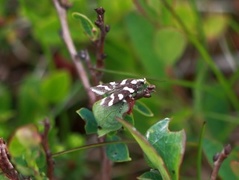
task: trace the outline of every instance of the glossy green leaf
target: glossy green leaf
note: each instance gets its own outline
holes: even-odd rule
[[[147,132],[146,133],[146,137],[149,142],[156,150],[160,155],[164,161],[169,172],[172,180],[177,180],[179,177],[179,169],[184,153],[185,149],[186,137],[184,130],[179,131],[177,132],[173,132],[169,131],[168,127],[170,120],[169,118],[165,118],[165,119],[158,122],[149,128]],[[155,164],[151,162],[153,166]],[[148,155],[147,158],[149,158]]]
[[[45,78],[42,83],[41,87],[41,91],[43,98],[45,98],[51,103],[57,103],[63,100],[68,94],[70,87],[71,83],[71,79],[69,74],[65,71],[59,71],[55,72],[46,77]]]
[[[92,112],[89,110],[85,108],[82,108],[76,111],[80,117],[84,120],[86,124],[85,123],[85,128],[86,134],[92,134],[97,133],[98,126],[95,118]]]
[[[116,120],[117,116],[118,118],[122,118],[129,109],[128,103],[120,102],[112,106],[108,106],[110,107],[100,105],[101,100],[98,100],[93,106],[93,113],[98,125],[98,135],[101,136],[102,136],[112,131],[115,131],[121,128],[123,126]]]
[[[94,41],[95,40],[97,39],[98,29],[96,29],[94,25],[90,19],[86,16],[80,13],[76,13],[76,12],[72,14],[73,18],[80,20],[81,24],[82,27],[84,31],[89,38]]]
[[[157,171],[159,170],[152,169],[148,172],[146,172],[142,174],[142,175],[137,178],[137,179],[142,180],[163,180],[159,172]]]
[[[116,144],[110,144],[106,146],[106,152],[107,156],[111,161],[116,162],[122,162],[129,161],[132,159],[129,157],[129,153],[127,145],[123,143],[118,144],[118,143]],[[107,134],[106,139],[107,143],[109,141],[117,141],[121,140],[118,136],[114,135],[115,134],[111,135]]]
[[[166,29],[160,29],[160,30],[156,32],[154,40],[154,48],[157,53],[159,59],[163,60],[167,65],[172,66],[181,56],[185,49],[186,45],[186,41],[184,36],[180,32],[175,29],[168,28]]]
[[[143,103],[139,101],[136,101],[134,106],[134,110],[138,111],[138,112],[147,117],[152,117],[154,115],[150,109]]]
[[[171,179],[166,167],[166,166],[163,160],[157,152],[155,148],[148,142],[146,138],[135,129],[135,127],[134,127],[122,119],[118,119],[119,122],[122,123],[125,128],[129,130],[129,131],[138,143],[147,157],[148,157],[149,161],[154,165],[154,167],[158,169],[161,175],[164,180],[169,180]]]

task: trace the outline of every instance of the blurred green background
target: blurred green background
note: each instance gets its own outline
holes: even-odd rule
[[[146,78],[152,84],[156,85],[156,91],[150,99],[141,99],[155,114],[151,119],[134,112],[135,126],[142,134],[155,122],[166,117],[172,118],[170,125],[170,130],[178,130],[185,129],[187,137],[186,151],[181,168],[181,179],[209,178],[212,165],[212,156],[221,150],[224,145],[230,143],[233,148],[233,152],[220,169],[220,178],[225,179],[238,179],[238,167],[235,163],[238,159],[239,119],[238,115],[239,105],[239,70],[238,66],[239,28],[239,5],[237,0],[228,1],[190,0],[186,1],[160,0],[140,0],[126,1],[116,0],[112,1],[104,0],[71,0],[72,6],[68,10],[68,20],[72,37],[78,51],[87,49],[93,64],[95,60],[95,46],[84,33],[80,23],[72,17],[72,13],[76,12],[84,14],[92,21],[96,20],[95,8],[102,7],[106,10],[105,17],[106,24],[110,25],[110,31],[106,37],[105,45],[106,61],[105,71],[102,81],[107,82],[120,80],[126,78]],[[97,141],[93,137],[85,135],[83,121],[75,112],[82,107],[88,107],[88,100],[87,95],[78,77],[64,43],[61,38],[61,29],[58,17],[52,1],[1,0],[0,15],[0,136],[8,142],[9,149],[18,168],[23,172],[40,178],[45,171],[45,164],[42,152],[37,142],[38,136],[36,132],[42,130],[41,121],[48,116],[52,127],[49,137],[52,153],[54,153]],[[99,170],[101,161],[96,149],[59,156],[55,158],[55,174],[60,179],[83,179],[92,178]],[[148,169],[143,159],[142,152],[138,148],[130,148],[132,161],[126,164],[116,164],[113,168],[112,179],[132,179]],[[199,139],[202,143],[203,162],[197,161],[199,146]],[[206,122],[204,132],[201,139],[200,135],[204,122]]]

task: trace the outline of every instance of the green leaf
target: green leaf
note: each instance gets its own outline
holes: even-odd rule
[[[33,26],[32,27],[34,37],[44,46],[45,45],[49,46],[50,45],[59,45],[59,42],[60,44],[62,39],[61,39],[58,33],[55,32],[59,31],[60,26],[59,24],[59,20],[54,17],[49,15],[47,18],[47,21],[42,21],[43,18],[37,17],[40,19],[34,20],[38,22],[36,22],[32,19]]]
[[[124,116],[129,109],[129,105],[127,103],[121,102],[118,103],[112,106],[108,106],[110,107],[100,105],[101,100],[98,100],[93,106],[93,113],[98,125],[98,135],[101,136],[102,136],[112,131],[115,131],[121,128],[122,126],[116,119],[116,117],[121,118]]]
[[[46,99],[42,97],[41,92],[41,79],[39,79],[39,77],[32,76],[28,76],[27,78],[23,80],[23,82],[20,87],[19,92],[18,107],[19,113],[18,117],[21,124],[25,124],[31,122],[37,122],[41,119],[45,117],[47,112],[47,106]]]
[[[196,28],[197,18],[196,14],[193,9],[189,2],[187,1],[183,1],[185,2],[177,3],[177,4],[174,8],[176,13],[189,31],[192,32],[197,32]],[[174,22],[174,23],[178,29],[181,29],[181,25],[177,22],[179,21],[174,21],[171,19],[172,22]],[[171,2],[171,3],[173,7],[173,2]],[[172,13],[170,12],[169,12],[170,14]]]
[[[95,27],[91,20],[86,16],[80,13],[75,13],[77,12],[73,13],[72,14],[73,18],[78,19],[76,20],[80,20],[81,24],[82,27],[87,36],[93,41],[97,39],[98,31],[97,27],[96,29]]]
[[[133,46],[134,49],[138,55],[140,61],[145,69],[149,75],[153,76],[157,76],[164,77],[165,73],[164,72],[164,66],[163,62],[159,59],[155,51],[154,52],[153,43],[154,28],[152,25],[148,20],[144,19],[144,17],[137,14],[131,13],[126,17],[126,21],[127,29],[129,33]]]
[[[12,156],[19,157],[24,153],[25,149],[22,145],[19,140],[16,136],[13,136],[8,144],[9,150],[10,151]]]
[[[51,74],[45,78],[41,86],[41,90],[42,96],[46,99],[51,103],[57,103],[63,100],[67,95],[69,91],[71,83],[71,79],[69,74],[67,72],[63,71],[58,71]]]
[[[136,140],[142,149],[143,151],[146,155],[151,163],[155,165],[153,166],[156,167],[159,171],[164,180],[169,180],[171,179],[166,167],[163,160],[152,145],[148,142],[146,138],[135,129],[135,127],[134,127],[122,119],[119,119],[118,117],[118,121],[123,124],[124,127],[127,128],[132,135]]]
[[[85,128],[86,134],[93,134],[97,132],[98,126],[95,118],[92,112],[89,110],[85,108],[82,108],[76,111],[81,118],[86,122]]]
[[[186,137],[184,130],[183,130],[176,132],[170,132],[168,128],[168,127],[170,120],[169,118],[165,118],[165,119],[158,122],[149,128],[147,132],[146,133],[146,137],[149,142],[156,150],[162,158],[163,159],[170,174],[171,178],[171,179],[176,180],[179,178],[179,168],[182,161],[182,158],[184,154],[185,149]],[[155,166],[152,167],[157,167],[154,163],[150,162]],[[147,158],[149,158],[148,156],[147,154]]]
[[[230,114],[230,110],[231,106],[228,100],[228,98],[224,91],[218,91],[218,89],[222,89],[222,86],[217,84],[211,83],[207,91],[203,94],[202,103],[202,107],[201,107],[204,113],[203,115],[205,115],[208,113],[217,113],[222,116],[224,116]],[[227,141],[228,136],[230,136],[230,132],[235,128],[234,124],[223,121],[219,121],[216,117],[205,117],[207,124],[207,126],[208,132],[219,140],[223,142],[223,141]]]
[[[32,124],[28,124],[30,125],[23,126],[17,129],[13,135],[9,142],[9,151],[11,155],[13,163],[15,164],[17,169],[19,170],[21,174],[28,176],[33,176],[34,173],[34,178],[39,179],[40,173],[40,169],[44,168],[46,163],[45,160],[45,155],[41,148],[41,141],[42,137],[40,135],[36,126]]]
[[[210,16],[205,20],[203,25],[204,31],[208,39],[211,40],[221,37],[223,34],[227,29],[229,20],[228,16],[220,14],[215,14]]]
[[[125,143],[122,143],[118,144],[111,144],[106,146],[106,152],[107,156],[111,161],[116,162],[122,162],[129,161],[132,159],[129,157],[129,153],[128,148]],[[107,134],[106,139],[107,143],[109,141],[117,141],[121,140],[118,136],[114,135],[111,135]]]
[[[72,133],[68,135],[66,139],[66,143],[68,148],[74,148],[78,146],[82,146],[85,145],[85,138],[78,133]]]
[[[156,33],[154,40],[154,48],[157,53],[158,57],[168,65],[171,66],[178,60],[184,51],[186,46],[186,41],[184,36],[180,32],[175,29],[169,28],[164,28],[166,29],[161,29],[158,31]]]
[[[134,125],[134,119],[132,114],[128,115],[130,114],[126,114],[124,117],[124,120],[132,125]]]
[[[134,110],[138,111],[138,112],[147,117],[152,117],[154,115],[150,109],[143,103],[139,101],[136,101],[134,106]]]
[[[153,169],[151,169],[150,172],[146,172],[144,173],[139,177],[136,179],[143,180],[162,180],[162,178],[160,174],[157,170]]]

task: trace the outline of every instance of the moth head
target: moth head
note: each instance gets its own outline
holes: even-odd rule
[[[144,97],[147,98],[151,97],[151,93],[155,92],[155,90],[156,86],[154,85],[148,85],[146,89],[144,91]]]
[[[151,95],[154,91],[155,93],[155,87],[156,89],[155,85],[152,85],[146,81],[145,77],[144,79],[139,79],[137,85],[137,89],[133,96],[134,96],[135,99],[139,99],[143,97],[147,98],[151,97]]]

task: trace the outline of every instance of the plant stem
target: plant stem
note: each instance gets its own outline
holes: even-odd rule
[[[219,170],[221,166],[221,165],[223,162],[231,152],[231,145],[229,144],[223,148],[222,152],[215,155],[214,158],[214,165],[213,170],[211,175],[210,180],[216,180],[218,175]]]
[[[62,37],[68,50],[72,60],[77,70],[77,72],[80,78],[88,96],[89,97],[90,105],[94,105],[92,104],[94,103],[96,98],[94,93],[91,91],[90,90],[91,85],[90,85],[87,74],[83,66],[82,62],[80,58],[77,54],[77,52],[70,34],[69,28],[67,20],[67,12],[65,8],[61,6],[58,0],[53,0],[53,2],[57,11],[59,19],[61,24],[62,32]]]
[[[53,161],[51,152],[49,146],[48,139],[48,135],[50,127],[50,123],[48,119],[47,119],[43,121],[44,127],[44,131],[41,135],[42,140],[41,143],[45,153],[47,165],[47,177],[50,179],[48,180],[52,180],[56,179],[54,177],[54,161]]]

